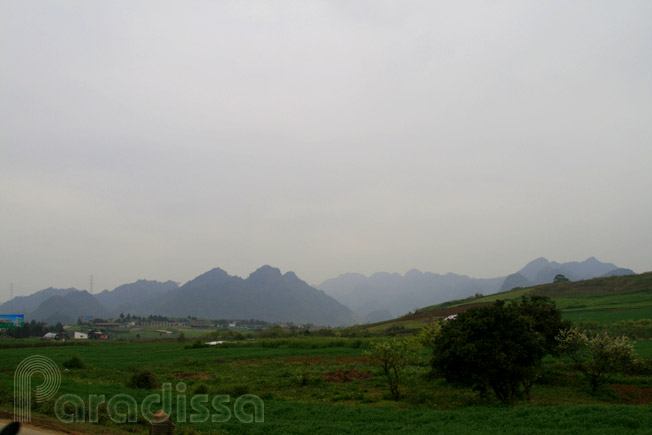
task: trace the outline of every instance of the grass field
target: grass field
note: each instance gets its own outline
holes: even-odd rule
[[[581,321],[594,321],[607,324],[623,320],[635,320],[648,319],[652,318],[652,307],[644,307],[640,308],[625,308],[613,309],[591,310],[585,310],[563,311],[563,317],[574,322]]]
[[[265,409],[265,423],[244,424],[233,418],[226,423],[177,423],[179,434],[209,433],[410,433],[649,433],[652,413],[645,399],[652,389],[652,377],[620,376],[597,396],[591,395],[578,374],[559,361],[548,357],[540,382],[533,387],[531,402],[511,408],[502,406],[495,399],[482,399],[473,391],[452,386],[439,379],[429,379],[428,352],[424,353],[421,361],[406,372],[402,399],[397,402],[390,400],[384,375],[364,357],[365,349],[373,339],[311,338],[291,338],[229,343],[226,347],[188,348],[174,341],[92,343],[82,346],[3,349],[0,367],[0,409],[7,415],[12,409],[13,374],[19,362],[30,355],[43,355],[53,360],[62,369],[62,384],[59,394],[67,393],[86,398],[92,394],[102,394],[109,398],[125,392],[139,402],[157,390],[132,389],[126,385],[134,371],[148,370],[156,374],[159,385],[167,381],[175,388],[183,382],[187,398],[200,391],[210,396],[229,395],[232,405],[238,396],[249,393],[263,398]],[[105,417],[99,424],[74,423],[76,430],[88,433],[146,433],[147,429],[142,416],[136,424],[114,424]],[[52,421],[53,401],[35,405],[34,417]],[[77,354],[88,366],[83,369],[64,370],[61,363]],[[641,356],[652,357],[652,341],[640,341],[635,345]],[[617,389],[621,385],[627,385],[627,395]],[[181,394],[174,388],[175,402]]]

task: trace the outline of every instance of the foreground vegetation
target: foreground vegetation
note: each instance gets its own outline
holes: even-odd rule
[[[244,424],[236,420],[218,424],[178,424],[178,433],[387,433],[401,430],[412,433],[464,432],[469,433],[581,433],[642,433],[648,430],[650,421],[649,400],[652,396],[652,374],[620,374],[613,378],[593,395],[581,372],[574,368],[571,361],[549,357],[544,360],[540,377],[530,390],[530,402],[519,402],[515,407],[505,407],[494,397],[483,398],[477,392],[430,377],[431,353],[424,349],[417,360],[403,371],[400,401],[393,400],[383,370],[371,362],[365,354],[374,344],[384,339],[314,338],[307,337],[235,342],[226,347],[188,348],[182,343],[172,342],[93,344],[85,346],[4,349],[0,375],[0,409],[7,413],[12,411],[13,374],[18,363],[28,356],[36,354],[47,356],[61,367],[63,380],[60,394],[71,393],[86,398],[91,394],[105,394],[108,398],[124,392],[140,401],[156,390],[139,389],[129,385],[134,373],[146,371],[154,374],[158,388],[164,381],[176,385],[182,381],[186,386],[186,394],[205,393],[210,395],[229,394],[233,399],[247,393],[256,394],[265,401],[265,423]],[[97,424],[75,423],[74,429],[90,433],[146,433],[147,427],[141,416],[137,424],[114,424],[106,416]],[[53,419],[53,401],[35,405],[34,417]],[[71,360],[76,354],[85,368],[64,370],[64,363]],[[637,348],[652,350],[652,342],[639,341]]]
[[[445,433],[569,433],[649,433],[652,417],[649,407],[652,399],[652,340],[647,332],[652,322],[647,320],[604,323],[576,322],[571,330],[552,301],[522,289],[507,293],[514,302],[493,304],[486,300],[462,311],[455,320],[433,323],[423,329],[415,316],[410,323],[381,325],[335,330],[319,330],[270,328],[256,332],[214,331],[201,337],[176,337],[160,340],[133,340],[73,343],[50,343],[29,339],[0,339],[0,417],[9,417],[13,410],[13,375],[19,363],[32,354],[50,358],[62,371],[62,384],[58,394],[75,394],[84,400],[84,420],[88,420],[89,395],[105,395],[107,399],[125,392],[139,403],[169,383],[172,387],[172,418],[177,425],[177,433]],[[222,399],[231,418],[237,398],[250,394],[260,397],[264,404],[264,423],[244,423],[233,417],[222,423],[188,423],[178,416],[177,400],[203,394]],[[33,418],[48,426],[86,433],[147,433],[147,424],[140,409],[137,422],[118,424],[109,419],[106,406],[100,407],[98,423],[80,422],[67,425],[54,419],[54,400],[33,404]],[[640,304],[641,288],[631,293],[613,293]],[[616,336],[628,331],[639,337],[634,344]],[[591,297],[584,288],[567,298]],[[206,345],[206,341],[225,341],[215,346]],[[438,310],[454,308],[452,303]]]

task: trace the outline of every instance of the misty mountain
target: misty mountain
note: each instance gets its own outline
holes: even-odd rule
[[[363,323],[374,323],[392,319],[393,317],[389,311],[385,310],[376,310],[378,311],[373,311],[367,314],[363,319]]]
[[[105,307],[102,306],[95,297],[86,291],[74,291],[62,296],[57,295],[51,297],[42,303],[32,312],[26,316],[26,320],[33,320],[44,321],[50,324],[59,322],[66,323],[75,323],[80,315],[93,315],[96,317],[105,317],[108,313]]]
[[[501,287],[500,291],[510,290],[516,287],[526,287],[531,285],[531,282],[524,276],[518,272],[507,276]]]
[[[45,301],[54,296],[64,296],[72,292],[79,292],[76,288],[60,289],[51,287],[36,292],[28,296],[18,296],[0,305],[0,314],[27,314],[35,310],[41,304]]]
[[[490,294],[518,287],[524,287],[552,282],[556,274],[562,274],[573,281],[594,278],[610,273],[619,274],[634,273],[628,269],[620,269],[612,263],[603,263],[592,257],[584,261],[563,263],[551,262],[541,257],[530,262],[520,270],[505,277],[482,279],[450,273],[443,275],[415,270],[411,270],[405,274],[379,272],[368,277],[358,273],[347,273],[325,281],[316,286],[350,308],[361,317],[369,320],[386,316],[386,314],[379,315],[378,312],[387,311],[394,317],[404,314],[416,308],[444,302],[449,300],[466,298],[477,293]]]
[[[393,317],[406,313],[416,308],[455,299],[464,298],[479,293],[492,293],[497,292],[504,281],[504,277],[489,279],[477,279],[451,273],[443,275],[413,269],[405,274],[378,272],[369,277],[356,273],[346,273],[315,286],[349,307],[361,317],[375,318],[378,312],[388,312]]]
[[[292,272],[281,274],[279,269],[268,266],[263,266],[254,272],[246,279],[229,275],[221,269],[214,269],[188,282],[174,292],[174,296],[158,307],[157,311],[162,315],[191,316],[210,318],[253,318],[271,322],[285,322],[308,323],[319,325],[349,325],[355,323],[355,315],[346,307],[325,293],[310,286],[299,278]]]
[[[114,315],[118,315],[123,312],[125,313],[130,312],[134,315],[133,307],[138,306],[148,301],[153,300],[179,287],[178,283],[171,281],[164,282],[145,280],[138,280],[136,282],[122,285],[117,287],[111,291],[105,290],[96,296],[97,300]]]
[[[68,323],[75,322],[80,315],[92,315],[96,317],[115,317],[121,313],[139,315],[161,314],[174,317],[227,318],[256,319],[273,322],[311,323],[317,325],[351,325],[357,321],[352,311],[325,293],[310,286],[291,272],[281,274],[280,270],[269,266],[263,266],[254,272],[246,279],[230,275],[219,268],[206,272],[180,287],[172,281],[162,282],[142,280],[117,287],[112,291],[105,291],[95,296],[85,291],[46,289],[28,297],[16,298],[0,306],[4,311],[5,307],[34,307],[21,311],[5,311],[14,314],[26,314],[26,318],[53,323],[59,322]]]
[[[591,257],[581,262],[569,262],[565,263],[551,262],[542,257],[532,261],[515,274],[508,276],[501,287],[501,291],[510,290],[515,287],[524,287],[542,284],[551,283],[557,274],[561,274],[573,281],[589,279],[604,276],[611,276],[621,274],[633,274],[633,271],[626,269],[622,269],[614,264],[601,262],[594,257]]]

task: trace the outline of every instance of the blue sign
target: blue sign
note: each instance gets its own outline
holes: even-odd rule
[[[22,328],[24,325],[24,315],[0,315],[0,328]]]

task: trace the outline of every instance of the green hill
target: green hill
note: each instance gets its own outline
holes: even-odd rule
[[[492,303],[497,300],[511,300],[519,298],[525,294],[535,294],[550,297],[563,312],[564,317],[573,321],[588,320],[604,323],[610,323],[622,320],[652,318],[652,271],[643,274],[622,276],[604,277],[581,281],[546,284],[524,288],[519,288],[483,297],[472,297],[462,300],[451,301],[418,309],[415,313],[391,320],[363,326],[367,329],[378,330],[400,326],[411,328],[419,327],[433,320],[442,318],[465,311],[472,307]]]

